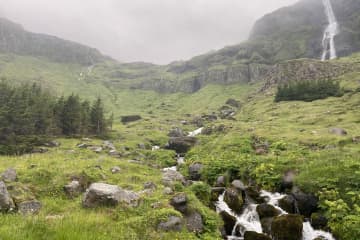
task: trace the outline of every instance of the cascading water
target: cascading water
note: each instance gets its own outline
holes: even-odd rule
[[[256,210],[257,204],[250,204],[246,207],[241,215],[238,215],[231,210],[224,200],[225,192],[219,196],[218,201],[216,204],[216,208],[218,213],[224,211],[236,218],[236,223],[233,229],[232,236],[228,236],[228,240],[242,240],[244,237],[236,237],[236,229],[240,229],[241,236],[244,236],[245,231],[254,231],[262,234],[262,229],[259,216]],[[303,222],[303,240],[312,240],[318,237],[325,240],[336,240],[330,233],[318,230],[314,230],[309,222]],[[285,196],[278,193],[273,194],[265,191],[261,191],[261,196],[265,198],[267,204],[271,205],[280,210],[282,214],[289,214],[286,212],[278,206],[278,201]]]
[[[323,38],[323,48],[322,61],[324,61],[327,59],[333,59],[337,58],[337,56],[334,37],[338,34],[338,23],[335,16],[330,0],[322,0],[325,10],[326,15],[328,19],[329,24],[325,30]]]

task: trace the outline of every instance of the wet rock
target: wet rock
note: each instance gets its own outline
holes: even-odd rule
[[[177,193],[170,201],[170,205],[171,205],[178,211],[182,213],[186,213],[188,209],[187,208],[187,204],[188,202],[187,197],[185,193]]]
[[[185,180],[184,176],[180,173],[176,171],[172,170],[169,169],[164,172],[162,178],[162,183],[164,186],[171,187],[177,182],[182,182],[180,183],[185,184]]]
[[[173,128],[168,134],[169,137],[175,138],[180,137],[184,137],[185,135],[182,129],[178,128]]]
[[[160,222],[157,228],[158,230],[165,231],[181,231],[182,229],[182,219],[178,217],[174,216],[171,216],[165,221]]]
[[[211,188],[211,196],[210,194],[211,201],[215,201],[214,202],[218,201],[219,196],[225,191],[225,188],[223,187],[215,187]]]
[[[121,170],[121,168],[117,166],[115,166],[110,169],[112,174],[116,174],[120,172]]]
[[[292,194],[292,195],[295,199],[296,200],[298,209],[300,214],[304,216],[309,218],[310,217],[312,213],[317,212],[318,208],[318,199],[315,195],[311,194],[306,194],[300,191],[296,191],[298,192]]]
[[[288,213],[293,214],[297,213],[296,208],[296,202],[295,198],[291,195],[288,195],[279,200],[279,207]]]
[[[246,231],[248,232],[245,232],[244,236],[244,240],[271,240],[271,238],[269,236],[259,233],[251,231]]]
[[[64,191],[68,197],[72,198],[76,197],[80,195],[82,191],[82,188],[79,181],[78,181],[75,180],[70,183],[64,186]]]
[[[155,183],[151,182],[146,182],[144,185],[144,189],[147,189],[156,190],[157,187]]]
[[[194,163],[196,164],[191,164],[189,167],[189,176],[190,180],[197,181],[199,181],[201,178],[201,174],[203,167],[203,165],[199,163]]]
[[[274,239],[279,240],[302,240],[303,222],[303,217],[299,215],[293,215],[289,214],[291,215],[284,215],[276,217],[274,219],[271,226],[271,232]]]
[[[7,169],[1,176],[1,179],[5,182],[13,182],[17,180],[17,173],[15,169],[11,168]]]
[[[244,202],[242,196],[236,189],[230,188],[225,190],[224,200],[227,204],[235,213],[239,214],[241,213]]]
[[[35,200],[31,201],[29,201],[23,202],[17,205],[18,209],[19,212],[25,215],[35,214],[39,213],[40,210],[42,206],[40,202]]]
[[[321,230],[326,230],[328,223],[328,219],[326,217],[319,213],[313,213],[311,216],[311,224],[314,229]]]
[[[134,207],[138,205],[139,199],[139,195],[133,192],[125,190],[115,185],[111,185],[103,183],[92,183],[84,195],[83,202],[83,206],[87,208],[92,208],[100,206],[115,206],[120,203],[124,203],[130,206]]]
[[[251,186],[247,187],[245,191],[245,195],[256,203],[259,204],[264,203],[265,201],[263,197],[262,197],[260,193],[255,186]]]
[[[178,137],[176,138],[170,138],[170,139],[166,147],[168,149],[173,150],[180,154],[188,152],[197,142],[197,139],[194,137]]]
[[[124,124],[126,124],[132,122],[138,121],[142,119],[140,115],[130,115],[126,116],[122,116],[121,118],[121,122]]]
[[[260,221],[263,232],[270,235],[271,233],[271,227],[274,217],[265,217],[260,220]]]
[[[227,100],[226,103],[228,105],[236,108],[240,108],[241,104],[240,106],[240,101],[238,101],[234,99],[231,98]]]
[[[195,211],[191,213],[186,215],[185,218],[186,226],[188,230],[189,231],[195,233],[202,233],[204,229],[203,219],[201,215],[201,214],[196,211]]]
[[[218,187],[225,187],[226,185],[226,177],[224,176],[219,176],[216,181],[215,186]]]
[[[257,205],[256,209],[259,215],[260,219],[269,217],[273,217],[278,216],[281,212],[273,206],[269,204],[264,203]]]
[[[0,181],[0,212],[7,212],[12,210],[13,208],[14,210],[14,204],[12,199],[10,195],[4,182]]]
[[[240,192],[241,191],[245,191],[246,189],[246,187],[242,181],[238,180],[234,180],[231,184],[232,187],[236,189]]]
[[[224,224],[224,228],[226,233],[226,235],[232,235],[232,231],[237,221],[235,217],[224,211],[223,211],[219,213],[221,214],[220,215],[223,220]]]
[[[340,136],[346,136],[348,134],[347,131],[341,128],[333,127],[335,128],[330,128],[329,131],[329,133],[334,134]]]

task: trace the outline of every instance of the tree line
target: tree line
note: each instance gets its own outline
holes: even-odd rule
[[[324,80],[310,81],[291,81],[285,84],[279,84],[275,98],[275,102],[286,101],[296,101],[296,100],[309,102],[320,99],[324,99],[328,97],[340,97],[343,95],[343,91],[340,86],[339,82],[328,79]]]
[[[32,150],[34,146],[41,144],[45,141],[52,137],[62,135],[66,136],[83,135],[102,135],[106,134],[112,120],[105,118],[105,110],[101,99],[99,98],[92,103],[86,100],[82,100],[79,96],[73,94],[67,97],[56,98],[36,84],[26,84],[18,86],[12,86],[4,81],[0,81],[0,154],[11,154],[28,152]]]

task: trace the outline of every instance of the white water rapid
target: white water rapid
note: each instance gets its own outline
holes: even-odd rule
[[[323,40],[322,45],[323,43],[323,53],[321,58],[323,62],[324,61],[328,59],[333,59],[337,58],[337,56],[335,44],[335,39],[334,41],[335,36],[339,33],[338,27],[338,23],[335,16],[330,0],[322,0],[325,10],[326,15],[328,19],[328,23],[329,23],[324,33]]]
[[[260,221],[259,216],[256,210],[257,204],[248,204],[241,215],[238,215],[231,210],[224,200],[225,192],[219,196],[218,201],[216,204],[216,208],[218,213],[224,211],[231,215],[235,217],[237,221],[233,229],[232,236],[228,236],[228,240],[243,240],[243,237],[235,237],[236,230],[238,227],[242,236],[244,236],[245,231],[254,231],[259,233],[263,233]],[[303,240],[312,240],[318,237],[322,237],[322,239],[327,240],[336,240],[330,233],[318,230],[314,230],[309,222],[303,222]],[[261,191],[261,196],[265,198],[267,203],[271,205],[280,210],[282,214],[288,214],[278,206],[278,201],[285,196],[278,193],[273,194],[265,191]]]

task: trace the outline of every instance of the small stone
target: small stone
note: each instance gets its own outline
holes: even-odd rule
[[[175,192],[169,187],[165,187],[163,191],[163,194],[166,195],[171,195]]]
[[[116,174],[120,172],[121,170],[121,168],[117,166],[115,166],[111,168],[111,172],[112,174]]]

